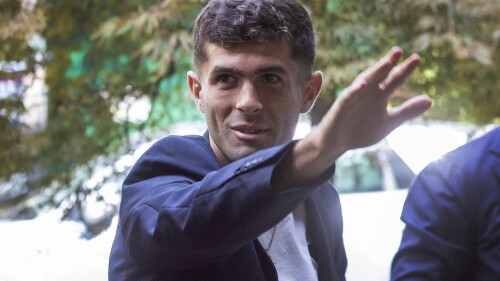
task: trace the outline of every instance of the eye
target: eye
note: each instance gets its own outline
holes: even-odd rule
[[[275,84],[279,82],[280,82],[281,79],[276,75],[274,74],[265,74],[263,78],[266,83]]]
[[[233,76],[229,74],[222,74],[217,77],[217,81],[224,84],[230,84],[235,82],[236,80],[237,79]]]

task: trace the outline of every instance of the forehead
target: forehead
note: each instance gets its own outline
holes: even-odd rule
[[[285,42],[279,41],[272,42],[263,44],[259,43],[249,43],[239,44],[233,47],[225,48],[215,44],[210,43],[205,46],[205,50],[207,55],[207,60],[203,65],[201,71],[204,73],[210,73],[211,70],[218,67],[224,67],[235,68],[245,70],[255,70],[259,68],[265,68],[271,66],[279,66],[294,75],[298,68],[298,63],[292,58],[289,46]]]

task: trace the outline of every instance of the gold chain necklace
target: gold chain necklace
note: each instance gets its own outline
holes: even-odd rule
[[[270,241],[267,247],[268,248],[265,248],[266,253],[270,256],[270,250],[272,246],[272,244],[274,240],[278,224],[274,226]]]

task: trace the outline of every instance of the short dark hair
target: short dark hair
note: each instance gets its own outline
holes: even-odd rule
[[[303,5],[296,0],[211,0],[202,10],[196,19],[194,25],[194,62],[197,69],[201,68],[208,58],[205,49],[206,43],[212,43],[225,48],[231,48],[246,43],[260,43],[264,44],[272,41],[281,40],[288,43],[292,59],[303,63],[307,71],[311,72],[314,64],[315,52],[315,37],[311,19]]]

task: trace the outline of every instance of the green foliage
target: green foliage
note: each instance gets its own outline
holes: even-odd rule
[[[1,11],[2,23],[15,18],[20,18],[16,33],[0,27],[0,35],[9,44],[1,44],[0,61],[24,61],[31,63],[20,73],[4,72],[0,79],[18,79],[35,72],[36,68],[42,68],[46,71],[47,99],[47,122],[45,126],[35,129],[25,126],[19,117],[24,109],[22,100],[25,87],[18,86],[19,94],[0,99],[3,112],[0,116],[0,121],[7,132],[0,137],[2,163],[7,163],[0,173],[0,179],[7,180],[14,173],[33,175],[29,189],[18,194],[25,199],[41,194],[37,203],[26,206],[59,205],[69,197],[60,195],[77,193],[76,198],[82,198],[84,181],[80,175],[87,172],[87,179],[94,170],[81,168],[94,162],[97,156],[103,154],[113,155],[130,147],[131,136],[167,128],[170,124],[183,120],[202,118],[188,95],[185,83],[185,73],[191,66],[190,48],[191,40],[189,28],[201,3],[180,1],[101,1],[97,0],[77,1],[54,0],[50,1],[38,1],[35,7],[20,6],[18,1],[9,1],[9,8]],[[145,96],[152,104],[149,117],[141,121],[135,121],[126,116],[117,117],[118,111],[128,101],[140,99]],[[45,48],[37,49],[28,44],[35,35],[43,38]],[[41,22],[39,26],[31,26],[36,20]],[[22,46],[14,52],[12,45]],[[40,19],[34,17],[38,14],[45,15]],[[24,20],[26,14],[34,19]],[[13,200],[19,205],[24,201]],[[7,26],[13,28],[14,23]]]
[[[434,105],[427,117],[481,124],[492,123],[500,123],[500,114],[498,85],[499,75],[500,2],[481,0],[446,1],[424,0],[373,0],[343,1],[333,0],[317,1],[305,1],[314,18],[318,37],[318,55],[315,67],[324,71],[326,84],[317,105],[313,110],[313,122],[319,120],[325,108],[335,100],[336,95],[362,71],[385,54],[394,45],[400,45],[407,55],[413,52],[419,53],[422,58],[422,63],[410,82],[397,94],[393,102],[396,105],[406,98],[423,93],[430,95],[434,100]]]
[[[81,1],[43,0],[36,1],[0,0],[0,85],[11,84],[11,93],[0,95],[0,160],[3,164],[0,174],[0,180],[22,178],[24,184],[16,184],[14,189],[5,192],[0,189],[0,196],[18,194],[17,206],[23,206],[28,198],[38,195],[28,206],[59,205],[70,196],[76,207],[88,192],[82,187],[100,155],[109,155],[108,163],[113,163],[114,155],[130,149],[131,138],[166,129],[174,122],[201,118],[192,101],[185,82],[186,71],[191,68],[191,24],[205,1],[197,0],[128,1],[108,0],[85,0]],[[342,91],[358,74],[385,54],[394,45],[400,45],[407,55],[414,51],[420,54],[423,63],[393,101],[394,106],[414,94],[427,93],[434,99],[434,105],[428,117],[477,123],[500,123],[499,73],[500,5],[498,1],[474,0],[440,1],[432,0],[303,0],[313,17],[318,39],[316,68],[325,72],[325,84],[321,97],[312,112],[312,122],[317,122]],[[34,77],[45,78],[47,101],[47,121],[44,126],[30,127],[23,118],[26,108],[24,99]],[[147,99],[152,108],[144,120],[137,121],[120,111],[131,101]],[[46,72],[45,77],[40,77],[40,68]]]

